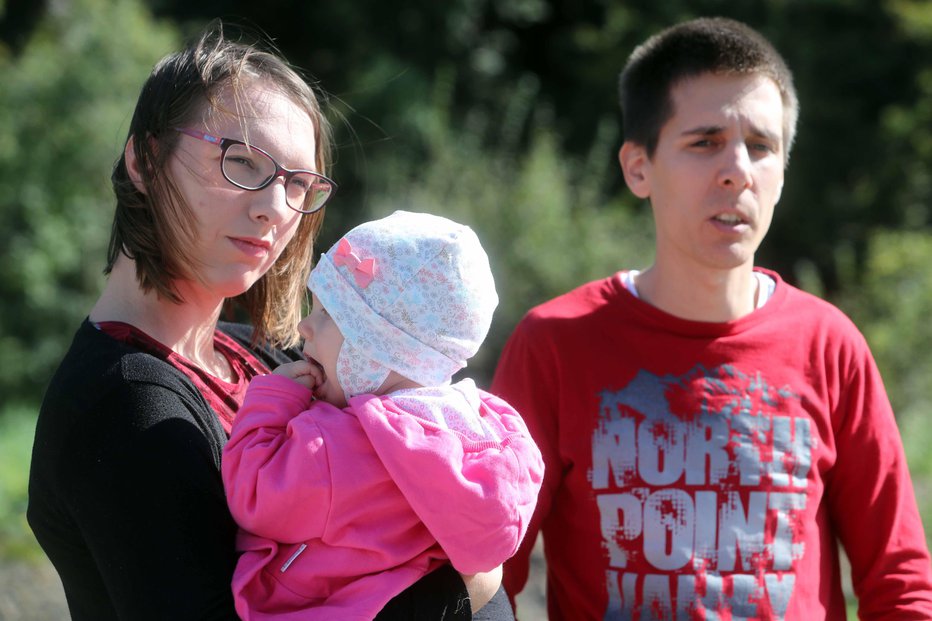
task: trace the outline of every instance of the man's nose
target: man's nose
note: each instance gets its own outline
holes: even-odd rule
[[[738,189],[743,189],[750,186],[752,182],[752,177],[751,173],[752,167],[751,158],[747,147],[744,143],[740,143],[731,148],[724,151],[723,156],[724,158],[719,176],[719,180],[720,184],[726,187]]]

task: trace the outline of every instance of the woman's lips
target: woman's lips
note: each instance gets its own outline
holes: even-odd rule
[[[265,241],[253,238],[242,238],[230,237],[231,242],[243,253],[251,257],[262,258],[268,255],[271,244]]]

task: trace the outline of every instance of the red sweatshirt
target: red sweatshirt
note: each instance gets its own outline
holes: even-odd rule
[[[505,585],[512,598],[526,583],[529,555],[538,529],[543,533],[548,569],[548,605],[550,621],[597,619],[654,620],[735,619],[842,620],[846,618],[836,541],[848,552],[862,619],[932,619],[932,572],[924,534],[894,416],[869,349],[855,326],[836,308],[783,282],[774,272],[764,272],[778,283],[769,302],[749,315],[728,323],[692,322],[673,317],[634,297],[615,277],[591,283],[533,309],[518,326],[503,353],[492,388],[521,412],[546,461],[545,479],[534,518],[521,550],[506,566]]]

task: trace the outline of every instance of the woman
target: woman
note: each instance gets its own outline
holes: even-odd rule
[[[106,271],[110,277],[47,389],[38,422],[30,475],[28,520],[40,543],[60,574],[73,619],[234,619],[230,582],[235,562],[235,526],[227,510],[219,470],[221,450],[249,379],[288,359],[280,348],[294,345],[301,310],[297,301],[308,277],[312,243],[335,185],[326,176],[330,133],[312,89],[278,56],[227,39],[218,25],[207,30],[196,43],[158,63],[140,93],[123,154],[111,177],[117,202]],[[426,577],[387,606],[383,618],[469,618],[464,581],[447,567]],[[501,571],[467,580],[476,609],[497,589]],[[234,300],[247,311],[255,330],[219,323],[221,312]],[[278,347],[255,347],[268,341]]]

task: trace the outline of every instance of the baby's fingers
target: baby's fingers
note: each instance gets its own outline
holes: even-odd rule
[[[315,364],[305,360],[299,360],[281,365],[274,370],[273,373],[287,377],[303,385],[312,391],[321,380],[320,375],[320,371]]]

